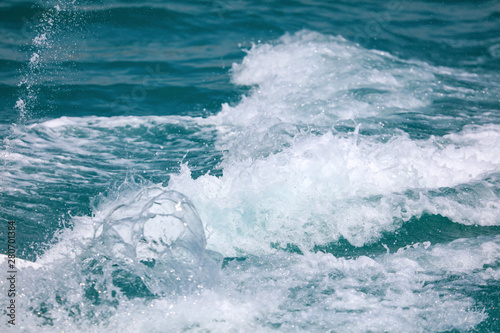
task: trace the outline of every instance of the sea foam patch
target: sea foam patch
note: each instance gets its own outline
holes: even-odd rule
[[[93,267],[88,271],[94,274],[104,274],[104,270],[111,270],[112,285],[127,283],[119,287],[125,294],[146,291],[152,295],[163,295],[189,289],[191,284],[201,285],[213,283],[217,276],[221,257],[217,253],[206,250],[205,226],[199,218],[196,209],[186,196],[174,191],[169,191],[160,186],[145,186],[141,189],[135,184],[124,183],[118,190],[107,197],[97,206],[92,217],[75,218],[74,226],[71,230],[67,229],[58,237],[59,241],[36,262],[45,266],[70,261]],[[117,269],[121,272],[113,276]],[[144,289],[138,291],[133,288]]]
[[[484,271],[483,265],[499,262],[498,238],[474,239],[435,246],[428,243],[418,243],[400,250],[396,253],[385,254],[371,258],[363,256],[353,259],[337,258],[330,254],[320,253],[306,253],[302,255],[279,252],[268,256],[250,257],[243,261],[231,261],[222,272],[221,285],[197,295],[191,295],[183,299],[158,299],[146,304],[132,304],[125,301],[110,323],[109,328],[141,331],[156,331],[167,325],[175,331],[204,329],[217,330],[233,329],[240,331],[255,330],[265,332],[291,330],[301,332],[321,332],[340,328],[358,332],[382,331],[406,331],[413,332],[461,330],[472,329],[486,318],[486,314],[476,306],[473,299],[459,292],[449,292],[457,281],[447,277],[458,273],[465,279],[472,278],[477,270]],[[152,322],[141,316],[137,319],[125,314],[131,311],[143,312],[158,319]],[[450,262],[466,258],[468,252],[467,265],[451,267]],[[485,282],[488,278],[471,283],[471,289]]]
[[[395,253],[389,253],[371,257],[361,256],[353,259],[337,258],[330,254],[320,253],[305,253],[301,255],[282,252],[230,262],[222,271],[219,284],[182,297],[166,296],[151,299],[123,298],[116,304],[98,303],[84,310],[96,312],[100,317],[97,326],[92,318],[81,317],[77,313],[69,311],[62,306],[71,302],[83,306],[90,294],[69,294],[57,311],[50,310],[40,317],[31,316],[23,322],[25,328],[47,332],[53,332],[61,328],[71,327],[74,332],[84,331],[97,332],[104,330],[132,332],[149,332],[160,331],[166,327],[174,331],[219,330],[259,331],[266,332],[287,330],[317,332],[341,328],[352,331],[366,332],[378,330],[420,332],[431,331],[471,330],[488,317],[471,297],[467,296],[462,283],[468,281],[468,288],[477,289],[493,278],[500,258],[500,241],[498,237],[482,237],[456,241],[449,244],[433,245],[429,243],[419,243],[400,249]],[[43,320],[53,314],[52,325],[42,325]],[[52,278],[61,281],[61,274]],[[35,277],[39,270],[29,272]],[[50,274],[49,270],[38,274]]]

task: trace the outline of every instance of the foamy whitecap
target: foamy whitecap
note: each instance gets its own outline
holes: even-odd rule
[[[230,154],[251,157],[275,151],[281,146],[291,143],[289,136],[295,136],[300,130],[327,131],[339,121],[350,119],[360,119],[404,111],[416,110],[429,104],[429,88],[433,86],[435,78],[433,72],[413,63],[401,60],[383,52],[363,49],[340,37],[333,37],[307,31],[302,31],[293,35],[286,35],[274,43],[254,45],[240,64],[234,64],[232,68],[232,77],[235,84],[255,86],[249,95],[245,97],[234,107],[224,104],[220,113],[209,119],[220,127],[221,133],[219,140],[221,149],[228,149]]]
[[[412,140],[406,135],[397,136],[386,142],[376,142],[372,137],[358,136],[354,142],[349,136],[337,136],[330,133],[318,136],[312,135],[296,138],[294,143],[280,152],[257,160],[247,159],[242,161],[226,160],[222,163],[224,172],[222,177],[206,175],[193,180],[186,166],[178,176],[172,176],[168,187],[184,191],[200,209],[205,220],[214,222],[213,247],[231,256],[240,251],[252,253],[266,250],[272,242],[300,244],[306,248],[335,241],[341,236],[358,246],[374,241],[385,231],[395,231],[402,222],[426,212],[443,215],[466,224],[499,225],[497,196],[484,178],[497,172],[500,164],[500,127],[493,125],[483,127],[471,127],[460,133],[421,141]],[[478,190],[478,197],[460,198],[441,189],[458,188],[472,181]]]
[[[125,173],[127,168],[136,170],[141,169],[147,171],[160,169],[163,177],[167,177],[166,168],[177,167],[177,160],[186,155],[187,150],[194,153],[210,148],[201,144],[213,141],[216,132],[215,128],[198,123],[197,119],[188,117],[167,117],[149,116],[146,117],[62,117],[28,125],[19,125],[12,128],[10,136],[5,140],[6,154],[1,155],[5,168],[0,171],[2,186],[9,187],[16,182],[19,190],[37,184],[52,184],[71,179],[76,183],[83,184],[107,182],[117,173]],[[16,105],[22,110],[26,105],[20,98]],[[129,158],[125,158],[124,152],[128,152]],[[31,172],[34,168],[38,172]]]
[[[443,86],[435,77],[446,75],[458,79],[477,80],[477,76],[444,68],[434,68],[424,63],[401,60],[383,52],[363,49],[341,38],[304,31],[291,35],[286,35],[276,42],[254,46],[240,64],[233,64],[233,82],[242,85],[254,85],[253,89],[235,106],[224,105],[220,113],[205,120],[218,128],[217,144],[225,153],[221,166],[224,176],[205,175],[194,180],[187,166],[182,167],[180,175],[172,175],[169,187],[183,192],[193,200],[207,221],[213,221],[212,247],[227,255],[272,252],[272,244],[298,244],[303,250],[344,238],[354,245],[359,246],[376,241],[383,233],[396,231],[403,222],[426,213],[441,215],[464,224],[499,225],[497,184],[490,181],[500,170],[500,127],[493,124],[465,127],[460,132],[418,140],[400,130],[386,131],[377,119],[420,111],[445,90],[452,96],[473,93],[456,87]],[[469,186],[478,192],[476,196],[455,196],[456,189]],[[353,132],[337,131],[336,126],[345,124],[346,119],[357,125]],[[422,114],[434,122],[450,122],[447,118],[440,115]]]

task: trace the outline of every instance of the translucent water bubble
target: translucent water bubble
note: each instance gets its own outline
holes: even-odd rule
[[[19,302],[20,309],[25,315],[18,320],[33,326],[62,327],[69,324],[97,323],[110,318],[128,304],[146,304],[155,300],[164,299],[173,301],[180,296],[198,295],[218,282],[222,258],[220,254],[206,249],[205,229],[194,206],[187,197],[176,191],[169,191],[160,186],[127,184],[112,192],[112,196],[103,198],[92,216],[74,217],[73,228],[64,230],[58,238],[58,242],[37,261],[36,266],[24,269],[27,273],[22,286],[31,292]]]
[[[95,279],[103,285],[108,285],[110,277],[112,285],[111,289],[115,289],[129,297],[144,296],[159,296],[188,292],[205,285],[211,285],[217,278],[221,258],[219,254],[206,250],[206,239],[203,225],[194,207],[187,197],[175,191],[167,191],[160,187],[148,187],[132,195],[125,196],[105,211],[106,215],[97,225],[93,240],[81,256],[85,273],[103,277]]]

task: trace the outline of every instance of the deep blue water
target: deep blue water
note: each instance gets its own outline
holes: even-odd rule
[[[16,326],[7,322],[8,284],[0,281],[3,329],[15,332],[121,332],[293,332],[500,332],[500,4],[496,1],[183,1],[4,1],[0,3],[0,138],[0,238],[7,254],[8,221],[15,221],[17,256],[29,262],[18,264]]]

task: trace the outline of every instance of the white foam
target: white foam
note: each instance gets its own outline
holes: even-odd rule
[[[480,127],[470,127],[459,133],[438,138],[416,141],[403,134],[385,142],[373,141],[373,137],[359,136],[353,142],[352,137],[336,136],[331,133],[318,136],[312,135],[296,138],[294,143],[280,152],[260,159],[227,160],[222,163],[224,172],[222,177],[207,175],[192,180],[188,167],[184,166],[179,175],[173,175],[168,187],[181,191],[190,197],[199,209],[204,220],[213,222],[212,246],[229,256],[240,250],[251,253],[265,249],[271,242],[292,243],[308,246],[333,241],[342,236],[358,246],[377,239],[382,231],[391,231],[398,227],[398,222],[417,216],[426,211],[447,216],[455,220],[484,225],[500,224],[500,219],[494,194],[487,191],[479,194],[483,205],[476,206],[477,200],[466,201],[447,196],[431,199],[429,191],[447,187],[452,188],[472,181],[481,182],[484,176],[500,170],[500,126],[491,125]],[[411,199],[404,195],[408,189],[420,193],[419,199]],[[483,200],[492,201],[490,206]]]
[[[418,249],[416,252],[404,253],[404,255],[419,260],[436,276],[444,276],[447,274],[472,274],[476,271],[486,270],[485,266],[496,265],[500,258],[500,236],[492,238],[481,238],[459,239],[445,245],[437,245],[425,252],[425,259],[422,259],[422,249]],[[398,253],[399,255],[403,254],[404,250],[400,249]]]
[[[24,269],[29,268],[38,269],[42,267],[42,265],[38,263],[33,262],[19,258],[10,258],[11,261],[9,263],[9,258],[8,256],[4,254],[0,254],[0,266],[3,267],[10,267],[7,265],[11,264],[15,266],[15,270],[20,269]]]
[[[430,101],[428,91],[435,79],[433,72],[413,63],[400,60],[382,52],[366,50],[355,45],[340,37],[333,37],[307,31],[302,31],[293,35],[286,35],[273,44],[254,45],[241,64],[232,64],[233,80],[238,85],[255,85],[256,87],[234,107],[224,104],[220,113],[209,119],[220,128],[220,149],[229,149],[231,153],[246,156],[256,156],[270,145],[269,140],[276,143],[269,148],[276,150],[280,145],[290,143],[285,134],[294,136],[298,128],[312,129],[323,132],[329,129],[337,122],[344,119],[358,119],[385,114],[394,110],[407,112],[428,105]]]
[[[366,117],[385,112],[391,108],[409,110],[421,108],[429,102],[428,92],[436,86],[434,72],[454,75],[451,69],[435,69],[426,64],[400,60],[386,53],[362,49],[338,37],[331,37],[309,32],[301,32],[294,35],[286,35],[275,43],[254,46],[241,63],[233,65],[233,81],[238,84],[258,86],[236,106],[224,105],[220,114],[206,119],[173,116],[125,117],[64,117],[26,126],[18,126],[13,144],[20,149],[7,157],[14,165],[7,178],[29,179],[13,170],[20,166],[57,166],[57,175],[50,177],[44,172],[32,177],[38,181],[55,182],[74,173],[94,172],[104,179],[110,175],[103,166],[134,167],[145,162],[117,157],[123,152],[123,136],[127,135],[127,148],[130,155],[160,148],[158,143],[153,144],[126,131],[142,128],[148,129],[168,124],[196,130],[201,136],[218,129],[218,148],[224,150],[223,177],[205,175],[194,180],[186,164],[179,175],[173,175],[169,187],[187,195],[195,202],[205,220],[213,223],[210,246],[227,255],[242,253],[265,253],[271,250],[270,242],[297,243],[306,248],[336,240],[342,235],[354,245],[362,245],[377,239],[382,232],[397,229],[402,222],[425,212],[449,217],[454,221],[470,224],[495,225],[500,223],[494,189],[483,180],[499,170],[499,125],[470,126],[458,133],[421,140],[414,140],[402,132],[391,133],[392,139],[382,135],[362,135],[363,129],[375,129],[379,126]],[[470,183],[483,190],[471,199],[431,194],[444,188],[455,188]],[[339,120],[353,116],[358,124],[353,134],[340,133],[331,129]],[[359,89],[375,90],[379,93],[356,95]],[[95,161],[95,168],[84,164],[89,157]],[[339,110],[345,110],[356,113],[345,117]],[[407,196],[405,191],[412,191],[418,198]],[[31,157],[33,150],[41,153]]]
[[[173,116],[168,116],[164,117],[158,116],[144,116],[146,117],[130,116],[102,117],[93,116],[83,117],[68,117],[64,116],[62,117],[48,120],[39,124],[33,124],[28,127],[31,128],[50,128],[56,130],[62,130],[69,127],[92,128],[116,128],[120,127],[137,128],[142,126],[151,127],[161,124],[181,124],[187,126],[191,123],[196,125],[196,121],[191,117]]]
[[[164,265],[172,265],[177,270],[176,275],[182,275],[182,269],[187,270],[193,265],[206,266],[209,275],[204,280],[215,279],[217,274],[217,262],[210,268],[205,250],[206,242],[204,228],[195,209],[186,197],[179,193],[167,190],[159,186],[153,186],[145,187],[139,190],[136,186],[132,186],[133,190],[124,184],[118,192],[113,194],[115,198],[109,198],[101,203],[96,209],[92,217],[78,217],[74,219],[74,227],[70,230],[64,230],[62,234],[58,236],[60,240],[36,262],[40,265],[47,265],[59,262],[71,262],[77,258],[95,255],[106,256],[113,260],[117,259],[133,262],[137,265],[139,261],[153,262],[153,267]],[[154,293],[161,293],[156,281],[152,281],[147,287],[154,288]],[[177,261],[184,263],[184,267],[180,267]],[[196,275],[195,270],[190,273]]]
[[[500,125],[465,126],[461,132],[417,141],[401,131],[385,132],[382,125],[373,123],[373,116],[381,117],[395,113],[418,112],[443,91],[443,85],[435,78],[437,74],[477,81],[477,76],[446,68],[435,68],[427,64],[414,61],[404,61],[382,52],[366,50],[340,38],[304,31],[292,35],[286,35],[274,43],[253,46],[241,63],[232,65],[233,80],[236,84],[256,86],[236,106],[223,105],[220,113],[205,120],[218,128],[218,148],[224,151],[223,177],[208,175],[193,179],[187,166],[182,166],[180,175],[172,175],[169,187],[187,194],[199,209],[203,219],[213,223],[210,246],[226,255],[266,253],[271,250],[270,243],[292,243],[307,248],[337,240],[341,236],[358,246],[377,240],[383,231],[394,231],[405,221],[425,213],[440,214],[460,223],[487,225],[500,225],[495,186],[486,180],[500,171]],[[351,119],[357,126],[352,134],[339,133],[331,128],[343,119]],[[447,194],[446,189],[458,189],[470,183],[478,195],[466,197]],[[446,117],[422,114],[430,121],[451,121]],[[444,86],[452,94],[470,94],[466,91]],[[371,130],[370,135],[361,135],[359,126]]]
[[[244,261],[233,261],[222,272],[221,285],[182,297],[162,298],[148,301],[122,299],[114,311],[99,321],[99,327],[93,327],[91,322],[83,321],[75,331],[97,331],[150,332],[160,331],[167,327],[173,331],[205,330],[220,331],[280,331],[321,332],[335,330],[363,332],[386,331],[424,332],[431,331],[471,330],[487,317],[473,299],[465,295],[469,290],[457,290],[450,275],[461,276],[461,280],[470,279],[479,285],[494,277],[494,270],[483,266],[497,263],[500,259],[500,237],[457,240],[444,245],[416,244],[394,253],[385,254],[372,258],[362,256],[355,259],[336,258],[330,254],[319,253],[291,254],[280,252],[258,258],[251,257]],[[49,332],[68,327],[68,318],[61,317],[61,322],[55,321],[53,327],[41,327]]]

